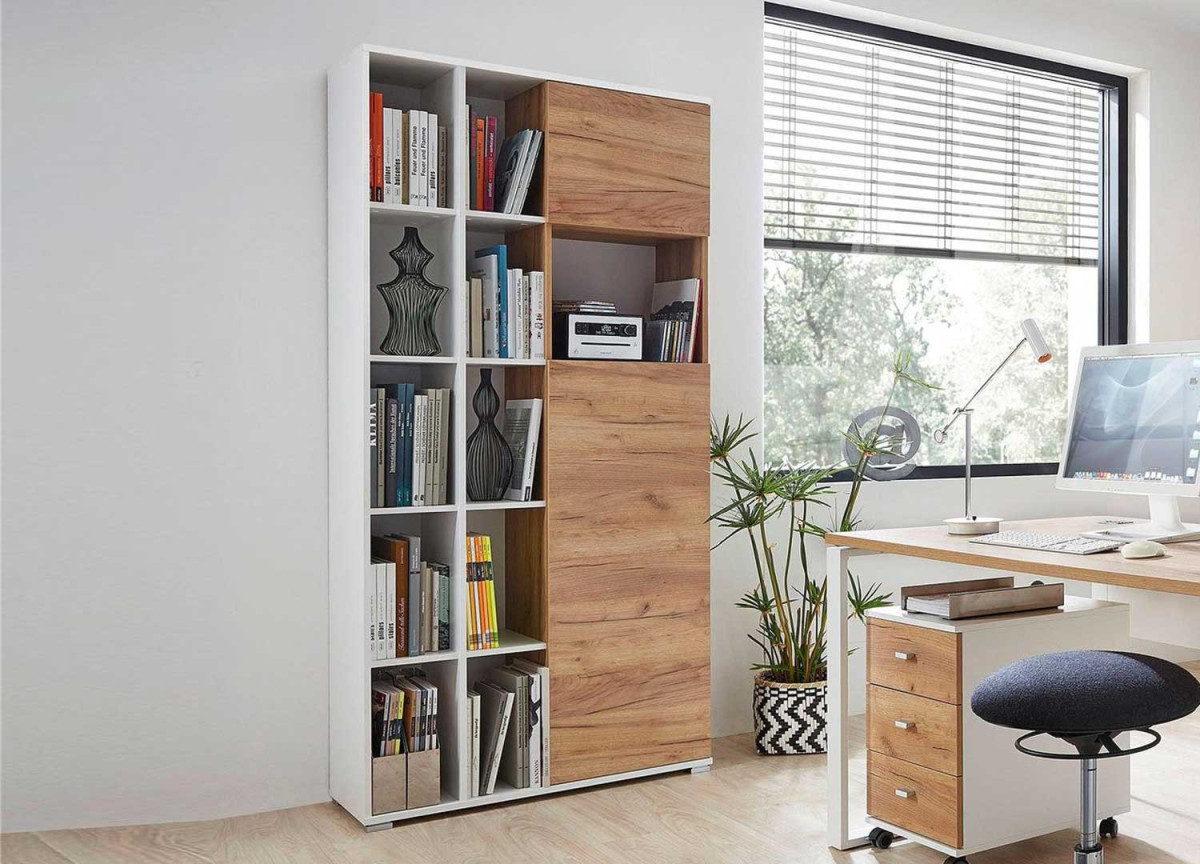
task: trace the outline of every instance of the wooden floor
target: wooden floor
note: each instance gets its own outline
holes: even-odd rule
[[[756,757],[750,735],[715,740],[711,773],[672,775],[419,821],[368,834],[336,805],[327,804],[209,822],[3,835],[0,842],[3,864],[158,864],[220,862],[291,864],[541,864],[545,862],[583,862],[587,864],[671,864],[675,862],[731,862],[737,864],[812,864],[847,861],[856,864],[942,864],[943,855],[903,842],[882,853],[865,848],[848,853],[833,852],[825,846],[825,773],[823,757]],[[1200,713],[1161,728],[1163,744],[1133,758],[1133,810],[1120,818],[1121,837],[1106,842],[1106,864],[1197,864],[1200,860]],[[1070,861],[1075,834],[1061,833],[970,857],[972,864],[1059,864]],[[861,776],[862,752],[859,744],[855,775]],[[857,812],[861,813],[862,785],[857,786]]]

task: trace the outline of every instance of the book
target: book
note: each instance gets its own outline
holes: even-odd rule
[[[367,566],[366,572],[367,582],[366,586],[368,625],[368,654],[371,659],[379,659],[377,641],[377,613],[376,606],[378,599],[376,581],[376,569],[374,563]]]
[[[469,280],[468,286],[469,302],[469,357],[484,357],[484,332],[483,282],[481,278],[473,276]]]
[[[481,210],[485,209],[484,204],[484,179],[485,175],[484,164],[486,118],[475,116],[475,140],[474,144],[475,162],[475,198],[474,209]]]
[[[428,206],[429,196],[429,152],[428,129],[428,111],[418,111],[417,131],[418,141],[418,164],[419,194],[417,203],[421,206]]]
[[[385,385],[386,420],[384,440],[385,444],[385,489],[384,506],[396,506],[397,500],[396,478],[397,469],[398,397],[398,387],[394,385]]]
[[[392,561],[387,561],[377,566],[382,567],[384,572],[385,604],[385,644],[383,654],[384,659],[396,658],[396,629],[397,625],[396,612],[396,564]]]
[[[517,789],[530,788],[529,738],[530,676],[511,666],[488,669],[486,676],[491,683],[513,694],[513,713],[510,719],[510,726],[501,755],[499,774],[508,784]]]
[[[382,439],[380,432],[383,428],[382,424],[386,419],[386,394],[383,387],[373,388],[376,403],[375,410],[375,415],[377,419],[376,444],[375,478],[376,488],[375,500],[379,502],[378,506],[386,506],[385,487],[385,451],[381,445]]]
[[[383,202],[383,196],[383,93],[371,91],[369,101],[369,156],[370,176],[369,180],[370,200],[374,202]]]
[[[436,499],[434,504],[443,505],[448,503],[448,493],[447,489],[449,453],[451,391],[447,388],[438,389],[436,433],[437,449]]]
[[[505,496],[506,500],[531,501],[536,466],[542,410],[542,399],[521,400],[508,400],[505,404],[504,434],[513,455],[513,472]]]
[[[483,209],[490,212],[495,210],[495,177],[497,118],[489,115],[486,126],[484,148],[484,196]]]
[[[420,602],[421,596],[421,540],[420,536],[391,533],[381,538],[396,543],[401,541],[406,545],[408,557],[407,572],[408,647],[407,656],[416,656],[422,653],[420,640],[421,614]],[[397,580],[401,578],[401,563],[397,558]],[[398,555],[401,547],[392,545],[392,554]]]
[[[521,295],[521,288],[523,281],[523,272],[518,267],[508,270],[506,281],[507,291],[507,304],[508,352],[507,357],[518,359],[523,357],[522,348],[523,340],[521,335],[524,317]]]
[[[372,751],[375,756],[394,755],[405,751],[404,732],[402,720],[404,713],[405,693],[390,682],[376,679],[372,684],[373,717],[372,730]]]
[[[408,125],[409,121],[408,112],[397,109],[398,128],[396,129],[397,139],[396,143],[397,173],[397,194],[396,203],[405,204],[409,203],[409,186]]]
[[[479,535],[482,546],[483,596],[485,603],[485,630],[484,641],[485,647],[492,648],[500,647],[499,633],[495,597],[495,587],[491,537],[487,535]]]
[[[649,320],[647,326],[648,343],[650,354],[649,359],[671,362],[692,362],[695,353],[700,287],[700,279],[686,279],[655,283],[652,289]]]
[[[513,208],[510,212],[517,214],[523,213],[526,200],[538,159],[544,133],[540,130],[532,130],[533,134],[529,147],[529,151],[523,164],[522,173],[518,187],[518,194]]]
[[[479,783],[480,777],[480,735],[481,703],[480,694],[476,691],[471,689],[466,692],[469,705],[469,718],[470,750],[468,796],[473,797],[480,795]]]
[[[530,352],[529,356],[533,359],[545,359],[545,288],[544,273],[540,271],[532,271],[530,275]]]
[[[473,269],[469,275],[474,279],[479,279],[481,284],[482,313],[481,317],[483,357],[490,358],[500,358],[498,293],[500,259],[497,254],[480,255],[477,251]]]
[[[383,126],[382,135],[383,157],[383,202],[388,203],[393,203],[393,169],[392,138],[393,110],[385,107],[383,111]]]
[[[494,356],[500,358],[508,358],[512,356],[509,352],[508,315],[508,278],[507,247],[503,244],[475,250],[475,260],[495,257],[495,303],[494,328],[497,334],[497,352]],[[491,275],[491,264],[487,266],[487,275]],[[487,280],[485,276],[485,292],[487,289]]]
[[[438,144],[438,114],[428,112],[427,117],[428,183],[428,192],[425,206],[436,207],[439,193],[440,176],[438,172],[438,166],[439,156],[437,148]]]
[[[528,151],[528,145],[532,135],[531,130],[523,130],[514,135],[506,138],[500,148],[496,164],[496,192],[497,208],[500,212],[509,213],[516,212],[510,208],[515,205],[519,182],[522,172],[524,159]]]
[[[411,502],[412,506],[422,506],[424,493],[425,427],[428,396],[421,394],[414,394],[413,413],[413,446],[411,458],[412,472],[412,481]]]
[[[400,388],[400,400],[403,406],[403,429],[400,435],[400,440],[403,450],[398,452],[398,470],[402,472],[397,506],[412,506],[412,482],[413,478],[412,465],[414,418],[414,385],[410,383],[401,383]]]
[[[517,658],[512,661],[512,665],[531,675],[536,675],[539,680],[537,696],[531,697],[534,709],[535,719],[538,725],[537,737],[540,748],[539,773],[541,787],[549,787],[550,744],[549,725],[550,709],[550,686],[549,667],[541,666],[523,658]]]
[[[425,562],[421,562],[420,572],[421,576],[421,620],[420,624],[421,632],[421,647],[422,653],[428,653],[432,650],[431,627],[433,616],[433,606],[434,600],[432,588],[431,570]]]
[[[513,709],[514,694],[487,681],[479,680],[473,685],[473,689],[479,693],[481,702],[481,723],[480,780],[479,795],[485,795],[494,792],[500,764],[500,756],[504,748]]]
[[[389,536],[371,536],[371,553],[374,558],[392,563],[392,567],[389,573],[390,584],[395,588],[388,587],[394,598],[395,642],[393,653],[386,655],[390,658],[408,656],[409,638],[408,634],[409,626],[408,600],[409,596],[408,575],[410,565],[408,540]]]
[[[410,110],[406,112],[407,151],[408,169],[408,194],[406,203],[412,205],[420,204],[421,183],[420,176],[420,110]]]
[[[380,506],[380,501],[378,495],[378,487],[374,477],[374,468],[377,464],[378,454],[378,438],[379,416],[377,412],[377,402],[373,390],[368,406],[368,434],[369,464],[372,469],[372,475],[370,483],[370,504],[372,508]]]
[[[373,648],[372,655],[373,659],[386,659],[386,583],[386,569],[381,560],[373,558],[370,567],[373,583],[372,589],[373,593],[372,607],[374,611],[372,623],[373,641]]]
[[[445,126],[437,126],[438,136],[437,141],[439,186],[436,206],[444,208],[447,206],[448,194],[447,196],[448,179],[447,166],[449,157],[447,151],[447,130]]]
[[[437,594],[439,601],[439,614],[437,620],[437,651],[450,651],[450,631],[449,608],[450,582],[450,569],[446,564],[434,563],[437,586]]]

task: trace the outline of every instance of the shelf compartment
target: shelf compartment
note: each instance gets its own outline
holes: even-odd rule
[[[500,632],[500,646],[495,648],[472,650],[465,651],[465,655],[469,658],[484,657],[545,650],[546,643],[510,630],[505,629]]]

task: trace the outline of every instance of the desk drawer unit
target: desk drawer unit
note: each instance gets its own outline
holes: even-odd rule
[[[1125,650],[1128,640],[1128,606],[1070,597],[1062,610],[953,621],[906,613],[894,608],[871,611],[867,629],[868,696],[867,701],[867,821],[951,855],[961,856],[1078,825],[1078,767],[1076,763],[1037,759],[1019,754],[1012,745],[1021,732],[984,724],[969,710],[970,696],[978,682],[997,669],[1018,659],[1052,651],[1087,649]],[[1127,759],[1103,760],[1099,782],[1101,816],[1119,815],[1129,810],[1129,768]]]

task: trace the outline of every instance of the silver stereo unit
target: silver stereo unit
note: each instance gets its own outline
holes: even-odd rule
[[[554,316],[554,357],[560,359],[624,360],[641,361],[644,329],[642,317],[629,315],[564,312]]]

